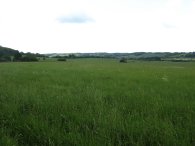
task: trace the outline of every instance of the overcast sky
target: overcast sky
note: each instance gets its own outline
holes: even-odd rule
[[[56,52],[60,53],[73,52],[138,52],[142,51],[149,52],[165,52],[169,51],[174,52],[187,52],[195,51],[195,0],[0,0],[0,45],[17,49],[24,52],[29,52],[49,53]]]

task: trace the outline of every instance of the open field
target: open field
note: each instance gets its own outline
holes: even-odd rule
[[[167,146],[195,146],[195,62],[140,62],[118,63],[118,60],[106,59],[76,59],[65,62],[6,63],[0,63],[0,146],[9,146],[13,145],[18,146],[61,146],[72,146],[76,145],[81,146],[105,146],[103,145],[112,146],[154,146],[158,145]]]

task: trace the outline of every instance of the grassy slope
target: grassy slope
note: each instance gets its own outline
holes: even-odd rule
[[[132,62],[125,64],[120,64],[115,60],[85,59],[79,60],[70,60],[66,62],[13,63],[0,63],[0,145],[14,145],[18,146],[27,145],[125,145],[171,145],[195,145],[195,63],[153,62]]]

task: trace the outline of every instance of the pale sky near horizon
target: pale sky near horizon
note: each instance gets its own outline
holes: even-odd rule
[[[13,48],[24,52],[53,53],[94,52],[190,52],[195,51],[195,0],[0,0],[0,45]]]

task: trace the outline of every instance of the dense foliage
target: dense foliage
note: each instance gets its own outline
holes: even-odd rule
[[[127,59],[125,58],[121,58],[120,61],[122,63],[127,63]]]
[[[45,55],[43,55],[36,53],[37,54],[30,53],[26,53],[20,52],[16,50],[13,49],[0,46],[0,62],[5,62],[16,61],[25,62],[38,61],[37,57],[45,57]]]
[[[20,53],[16,53],[18,54],[15,54],[13,61],[21,61],[25,62],[38,61],[37,57],[33,54],[31,53],[27,53],[23,55]]]
[[[67,59],[65,58],[58,58],[57,61],[67,61]]]
[[[7,55],[11,56],[12,54],[12,56],[18,53],[19,51],[9,48],[0,46],[0,57],[6,55],[4,56],[9,56]]]

